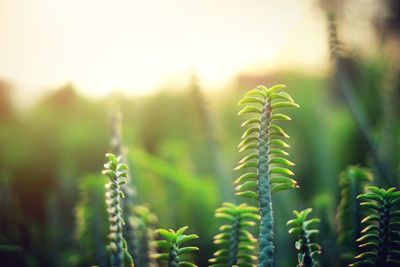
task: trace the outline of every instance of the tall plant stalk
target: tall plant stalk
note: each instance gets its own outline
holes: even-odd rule
[[[340,202],[336,214],[337,236],[337,243],[346,250],[342,251],[340,256],[341,258],[342,265],[347,265],[357,252],[356,239],[359,238],[361,231],[361,222],[362,212],[359,206],[360,202],[357,198],[358,195],[364,193],[366,185],[372,181],[372,174],[369,169],[363,168],[356,166],[350,166],[340,174],[339,178],[340,198]]]
[[[275,111],[282,108],[299,107],[287,93],[278,91],[286,87],[283,85],[277,85],[270,88],[260,86],[248,92],[245,96],[239,103],[239,105],[246,105],[238,114],[256,113],[257,117],[251,118],[243,123],[242,126],[249,126],[242,136],[242,141],[238,147],[240,152],[242,151],[253,150],[253,152],[243,158],[238,164],[235,170],[250,169],[250,171],[244,174],[235,181],[239,185],[236,187],[237,195],[242,196],[251,197],[257,199],[259,204],[259,211],[261,218],[259,229],[259,237],[258,266],[262,267],[269,266],[273,266],[274,241],[273,224],[274,221],[271,194],[270,193],[298,187],[297,182],[289,177],[295,174],[287,168],[295,164],[284,158],[289,154],[284,150],[291,147],[281,139],[289,137],[282,128],[274,123],[278,120],[291,120],[291,118]]]
[[[366,141],[371,153],[371,155],[375,163],[380,175],[385,181],[391,185],[395,185],[395,181],[392,178],[387,165],[380,156],[378,147],[373,137],[372,127],[367,117],[363,107],[358,98],[355,92],[354,86],[350,79],[348,74],[345,70],[342,59],[340,55],[339,39],[338,39],[336,22],[334,14],[330,14],[327,16],[329,36],[329,41],[331,56],[335,63],[335,76],[337,83],[343,94],[350,110],[362,134]]]
[[[123,229],[123,233],[126,238],[130,253],[132,256],[136,264],[138,264],[138,251],[137,251],[135,231],[130,223],[130,220],[129,220],[131,212],[135,205],[136,190],[132,182],[131,175],[127,172],[126,181],[129,186],[122,187],[121,189],[125,197],[121,201],[122,214],[123,218],[127,223]],[[111,109],[110,121],[111,135],[110,144],[111,150],[114,155],[120,155],[124,156],[121,159],[128,168],[128,163],[122,159],[127,158],[127,150],[124,145],[123,141],[122,120],[122,114],[120,106],[118,104],[114,104],[114,105]]]
[[[216,137],[214,126],[212,119],[211,119],[209,110],[207,108],[206,100],[204,95],[201,89],[195,76],[192,79],[191,91],[194,99],[195,105],[196,110],[199,117],[202,129],[206,138],[207,148],[209,159],[215,175],[222,199],[232,201],[234,196],[233,191],[230,185],[229,176],[224,168],[225,164],[224,165],[223,159],[220,153],[219,144]]]

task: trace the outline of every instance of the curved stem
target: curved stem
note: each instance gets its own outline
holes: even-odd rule
[[[349,77],[342,64],[342,61],[339,55],[338,48],[338,40],[335,22],[333,15],[328,16],[328,23],[330,34],[332,56],[335,62],[335,77],[339,87],[342,91],[349,108],[362,134],[366,141],[371,153],[373,160],[374,160],[380,175],[388,184],[395,185],[395,181],[391,177],[387,164],[382,159],[379,154],[376,142],[374,140],[372,134],[373,133],[371,125],[365,113],[364,109],[355,93],[354,86]]]

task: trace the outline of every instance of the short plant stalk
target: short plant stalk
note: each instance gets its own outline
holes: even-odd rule
[[[256,248],[254,245],[257,241],[250,232],[246,230],[246,228],[255,226],[260,219],[258,208],[249,206],[245,204],[236,205],[225,201],[222,205],[222,207],[216,210],[216,217],[228,222],[229,223],[219,226],[220,233],[214,237],[214,243],[221,247],[214,254],[214,258],[208,261],[213,264],[209,267],[218,267],[223,265],[228,267],[237,266],[254,266],[254,262],[258,258],[254,256]]]
[[[122,163],[122,159],[112,154],[105,154],[108,158],[108,162],[104,165],[105,169],[103,172],[111,181],[106,185],[106,199],[108,207],[110,227],[110,233],[109,237],[111,242],[110,243],[109,248],[111,252],[111,267],[119,267],[132,266],[132,259],[128,252],[126,242],[123,236],[123,227],[124,221],[122,215],[121,200],[124,196],[120,186],[126,183],[127,173],[127,166]]]
[[[108,186],[110,197],[111,204],[110,205],[111,209],[110,210],[110,223],[113,225],[110,228],[114,235],[115,236],[113,241],[116,246],[116,251],[112,253],[112,266],[119,266],[123,267],[123,252],[122,229],[122,215],[120,205],[120,198],[119,194],[120,190],[120,186],[117,180],[115,180],[110,182]]]
[[[239,216],[235,216],[232,226],[230,242],[228,260],[228,266],[232,266],[236,264],[238,255],[238,248],[240,233],[240,218]]]
[[[378,259],[377,264],[377,266],[383,266],[385,263],[387,257],[388,257],[387,253],[389,248],[388,248],[387,244],[389,244],[390,232],[389,233],[390,225],[389,227],[390,219],[390,206],[388,206],[388,204],[386,200],[385,201],[379,213],[379,225],[381,225],[380,229],[379,230],[379,241],[377,259]]]

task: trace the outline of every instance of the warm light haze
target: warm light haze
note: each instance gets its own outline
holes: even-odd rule
[[[315,70],[320,68],[326,59],[325,28],[323,17],[318,10],[314,1],[283,0],[279,1],[249,0],[196,0],[146,1],[120,0],[116,1],[74,0],[1,0],[0,5],[0,78],[12,83],[21,97],[27,98],[34,97],[40,92],[71,82],[85,95],[102,96],[116,89],[129,94],[147,94],[167,84],[185,84],[189,75],[196,73],[205,87],[212,89],[226,84],[238,73],[250,71],[263,71],[278,67],[298,67]]]

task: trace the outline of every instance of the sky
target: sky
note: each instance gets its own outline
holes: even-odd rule
[[[165,85],[183,83],[195,72],[203,86],[207,88],[216,88],[228,83],[237,73],[252,72],[262,72],[291,67],[314,71],[321,70],[327,59],[325,21],[314,1],[307,0],[147,0],[0,0],[0,78],[12,83],[21,97],[30,98],[41,92],[70,82],[76,86],[82,94],[93,96],[103,96],[116,89],[128,94],[148,94]]]

